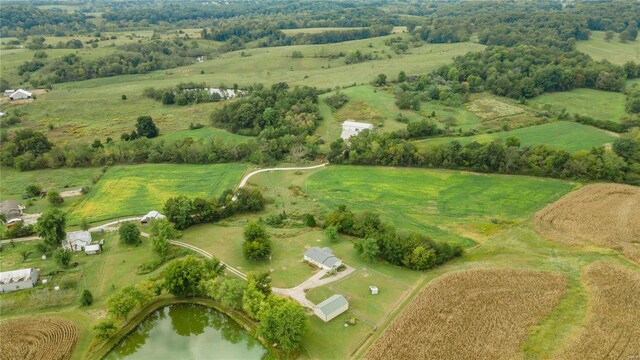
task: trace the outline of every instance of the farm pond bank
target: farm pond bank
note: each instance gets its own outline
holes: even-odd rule
[[[221,312],[206,306],[195,304],[173,304],[158,309],[145,318],[138,326],[118,343],[105,358],[110,360],[119,359],[190,359],[213,358],[222,359],[236,358],[249,359],[260,359],[268,352],[261,343],[250,335],[244,328],[228,316]]]

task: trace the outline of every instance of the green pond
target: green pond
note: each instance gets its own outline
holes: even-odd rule
[[[249,335],[247,331],[226,315],[215,310],[201,305],[189,304],[175,304],[157,310],[148,317],[134,330],[129,334],[109,353],[105,359],[249,359],[262,359],[268,352],[259,341]]]

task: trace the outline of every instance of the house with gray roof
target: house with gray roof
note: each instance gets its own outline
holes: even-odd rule
[[[22,220],[22,210],[17,201],[13,200],[5,200],[0,203],[0,214],[5,215],[6,224],[9,225]]]
[[[91,244],[92,238],[90,232],[86,231],[75,231],[73,232],[68,232],[65,240],[62,241],[62,246],[71,250],[72,251],[82,251],[86,247]]]
[[[323,269],[328,269],[326,270],[334,269],[342,265],[342,261],[333,254],[330,248],[310,247],[304,254],[304,260],[309,262]]]
[[[325,322],[329,321],[348,310],[349,308],[349,304],[346,298],[341,295],[335,294],[314,307],[314,314]]]
[[[22,289],[31,288],[36,285],[39,275],[37,270],[32,268],[27,268],[23,269],[15,270],[10,271],[0,272],[0,293],[10,292]]]

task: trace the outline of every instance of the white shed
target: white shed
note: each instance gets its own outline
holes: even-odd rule
[[[370,289],[370,293],[373,295],[377,295],[379,291],[380,290],[376,287],[378,286],[370,286],[369,289]]]
[[[346,141],[351,137],[357,135],[364,130],[373,130],[374,128],[373,124],[357,122],[353,121],[345,121],[342,125],[342,131],[341,138]]]
[[[314,307],[314,314],[324,321],[327,322],[331,320],[349,309],[349,304],[346,298],[341,295],[335,294]]]
[[[85,247],[85,254],[88,255],[99,254],[97,253],[101,252],[101,246],[98,244],[92,244],[94,245],[89,245]]]
[[[11,100],[28,99],[32,97],[32,93],[22,89],[18,89],[10,95],[9,96],[9,97]]]
[[[163,219],[166,217],[165,216],[157,211],[153,210],[151,211],[141,218],[140,222],[143,224],[145,224],[152,220],[158,220]]]
[[[15,291],[17,290],[31,288],[36,285],[37,281],[39,275],[37,270],[32,268],[27,268],[23,269],[3,272],[0,272],[0,292],[3,293]]]
[[[13,89],[9,89],[4,91],[4,96],[7,97],[8,97],[16,91]]]

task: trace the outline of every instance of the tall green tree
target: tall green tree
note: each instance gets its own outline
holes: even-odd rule
[[[36,231],[39,235],[49,247],[54,248],[60,246],[62,241],[66,236],[65,228],[66,224],[66,216],[60,209],[51,209],[43,214],[37,221],[36,226]]]
[[[169,240],[176,239],[180,236],[180,232],[176,230],[174,224],[166,219],[160,219],[158,220],[153,220],[151,223],[151,227],[150,231],[152,236],[153,246],[154,251],[160,256],[165,257],[169,249]]]
[[[217,292],[217,299],[225,306],[234,309],[238,309],[242,308],[243,304],[243,297],[247,284],[243,280],[237,279],[228,279],[223,281],[219,288]]]
[[[140,234],[141,234],[140,230],[135,223],[131,222],[127,222],[122,224],[118,230],[120,239],[122,243],[131,245],[139,243],[140,239]]]
[[[159,135],[159,131],[157,127],[150,116],[138,116],[136,124],[136,128],[137,134],[141,137],[153,138]]]
[[[190,297],[198,295],[198,287],[205,274],[205,270],[203,262],[191,256],[188,256],[183,259],[174,261],[167,266],[163,273],[164,283],[165,289],[172,294],[179,297]]]
[[[273,297],[268,306],[260,312],[260,325],[257,331],[270,343],[277,343],[279,349],[288,354],[294,353],[295,351],[299,350],[301,341],[307,326],[307,316],[305,310],[299,304],[287,299],[275,299]]]

